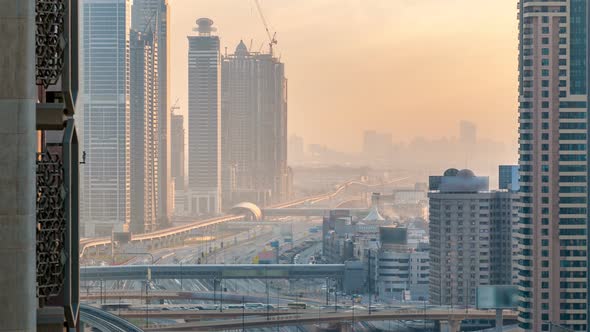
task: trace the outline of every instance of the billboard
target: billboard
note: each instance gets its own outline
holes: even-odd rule
[[[485,286],[478,286],[476,304],[478,309],[515,309],[518,304],[518,293],[517,286],[509,285],[487,285]]]

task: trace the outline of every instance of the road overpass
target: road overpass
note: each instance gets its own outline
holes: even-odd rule
[[[327,208],[267,208],[261,210],[264,217],[296,216],[314,217],[315,216],[325,216],[329,215],[330,211],[335,209]],[[363,217],[369,213],[369,209],[365,208],[354,208],[350,209],[339,209],[342,210],[350,211],[350,214],[354,216]]]
[[[156,303],[160,300],[195,300],[218,301],[222,298],[224,303],[233,303],[252,302],[259,303],[266,302],[267,298],[266,295],[260,294],[259,296],[253,295],[245,295],[242,293],[224,292],[221,296],[219,292],[172,291],[153,290],[149,291],[147,297],[143,289],[132,291],[127,290],[121,291],[116,291],[110,290],[107,292],[98,293],[92,292],[87,293],[83,291],[85,287],[81,286],[80,298],[87,301],[126,300],[147,300],[152,303]],[[313,303],[322,302],[321,300],[297,296],[289,296],[283,295],[279,298],[285,301],[305,302],[309,304]]]
[[[345,264],[315,264],[311,265],[299,264],[256,264],[206,265],[136,265],[80,267],[80,280],[146,280],[149,272],[152,280],[165,279],[299,279],[330,278],[343,279],[345,275]]]
[[[495,320],[496,316],[495,311],[472,310],[458,309],[451,310],[437,309],[420,310],[416,309],[399,309],[397,310],[388,310],[369,313],[365,310],[358,310],[354,312],[341,312],[309,310],[300,311],[297,315],[290,312],[283,315],[265,316],[265,310],[258,313],[262,316],[232,319],[197,321],[146,329],[146,331],[205,331],[238,329],[244,327],[264,327],[313,324],[320,323],[340,323],[350,321],[381,321],[398,320],[402,321],[417,320],[425,320],[438,321],[449,327],[451,332],[459,332],[460,324],[463,320]],[[203,314],[196,311],[150,311],[150,317],[191,320],[196,320],[201,318]],[[503,316],[505,321],[515,321],[518,313],[511,311],[506,311]],[[142,313],[133,313],[129,312],[124,315],[139,315]],[[238,310],[235,314],[240,314],[242,310]],[[228,315],[233,314],[229,311]]]

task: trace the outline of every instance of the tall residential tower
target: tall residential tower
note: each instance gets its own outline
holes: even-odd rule
[[[159,85],[158,68],[158,50],[157,35],[148,27],[146,32],[130,31],[130,70],[131,84],[130,93],[131,106],[130,127],[131,185],[130,189],[131,207],[131,219],[130,230],[134,233],[141,233],[155,230],[158,226],[159,204],[159,179],[160,165],[159,154],[160,150],[159,131],[159,110],[158,89]]]
[[[156,139],[159,148],[157,158],[159,162],[157,175],[158,181],[157,185],[158,189],[157,194],[157,226],[161,227],[168,224],[171,212],[171,203],[173,194],[170,188],[171,183],[170,166],[170,115],[167,104],[168,98],[168,40],[168,9],[167,0],[133,0],[131,25],[133,29],[141,33],[153,32],[156,47],[155,51],[158,56],[157,62],[158,88],[157,94],[158,104],[157,110],[158,128]]]
[[[550,324],[557,324],[576,331],[588,331],[588,175],[588,68],[587,64],[588,30],[588,0],[537,1],[521,0],[519,4],[519,52],[519,152],[520,194],[521,200],[519,241],[522,257],[519,266],[519,326],[524,331],[550,331]]]
[[[207,18],[201,18],[196,21],[198,36],[188,36],[189,47],[188,56],[188,91],[189,97],[188,120],[188,186],[187,194],[190,215],[209,214],[215,214],[220,211],[221,201],[221,156],[220,117],[220,85],[221,81],[220,72],[220,44],[219,37],[213,35],[213,21]]]

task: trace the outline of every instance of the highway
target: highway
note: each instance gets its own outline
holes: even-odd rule
[[[283,325],[300,325],[320,323],[339,323],[353,320],[358,321],[420,320],[453,321],[473,320],[478,319],[495,320],[495,311],[471,310],[467,313],[464,309],[446,310],[435,309],[423,310],[400,309],[374,312],[370,313],[365,310],[339,312],[316,310],[306,310],[295,314],[291,311],[285,315],[264,316],[264,312],[259,313],[263,316],[246,317],[235,319],[226,319],[199,321],[149,328],[145,331],[206,331],[235,329],[243,327],[259,327]],[[149,313],[153,317],[190,320],[202,317],[202,313],[194,313],[194,317],[189,311],[165,311],[157,312],[153,311]],[[517,312],[507,311],[504,314],[504,320],[513,321],[517,319]],[[227,313],[227,315],[241,315],[241,310]],[[125,317],[134,317],[135,313],[129,312],[121,315]]]
[[[219,224],[227,222],[243,220],[246,215],[230,215],[232,214],[203,220],[199,220],[192,223],[182,225],[168,228],[144,234],[134,235],[130,238],[132,243],[160,240],[181,235],[185,236],[194,230]],[[340,185],[332,192],[297,199],[290,201],[274,205],[267,207],[273,209],[288,208],[298,206],[304,204],[314,204],[318,202],[332,199],[343,192],[350,187],[355,186],[367,188],[382,186],[385,184],[375,184],[371,185],[352,179]],[[96,239],[84,239],[80,241],[80,255],[81,257],[91,248],[103,247],[111,243],[111,238],[98,238]],[[386,183],[389,184],[399,182],[407,179],[407,177],[402,177]]]

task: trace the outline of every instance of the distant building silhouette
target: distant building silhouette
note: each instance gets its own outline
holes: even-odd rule
[[[392,154],[392,137],[391,133],[379,133],[373,130],[364,131],[363,140],[363,152],[367,158],[376,159],[386,160],[390,158]]]
[[[179,114],[172,113],[171,118],[171,174],[175,190],[183,191],[185,187],[185,140],[184,117]]]
[[[476,143],[477,141],[477,127],[474,123],[467,121],[461,121],[460,124],[460,135],[459,139],[461,143],[468,145],[472,145]]]
[[[299,163],[305,160],[305,146],[303,137],[294,134],[289,137],[288,142],[288,159],[290,164],[295,163]]]

